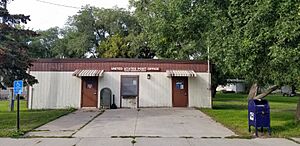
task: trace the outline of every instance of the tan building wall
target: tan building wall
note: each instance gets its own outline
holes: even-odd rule
[[[78,108],[80,107],[81,93],[81,79],[73,76],[72,75],[73,72],[31,72],[31,75],[35,76],[39,82],[38,84],[33,85],[33,86],[30,91],[29,96],[30,94],[29,104],[29,108],[37,109],[50,108],[50,109],[63,108],[73,107]]]
[[[72,76],[73,72],[45,72],[32,71],[31,74],[37,78],[39,82],[39,84],[34,85],[30,90],[29,108],[37,109],[48,108],[65,108],[69,107],[80,108],[81,100],[81,79],[77,77]],[[167,76],[166,72],[104,72],[103,77],[99,77],[98,84],[98,107],[100,107],[100,91],[104,88],[110,88],[115,96],[116,105],[120,107],[120,86],[121,75],[139,75],[139,107],[172,107],[172,78]],[[189,78],[189,107],[201,107],[210,108],[212,104],[211,102],[210,81],[210,74],[206,73],[197,73],[197,77]],[[136,107],[137,103],[123,99],[122,102],[122,107]],[[151,75],[151,79],[147,79],[147,74]]]
[[[115,94],[116,98],[116,103],[119,108],[120,104],[120,86],[121,75],[139,75],[139,106],[142,107],[171,107],[172,105],[171,84],[171,78],[167,77],[165,72],[150,72],[152,73],[146,72],[139,73],[131,72],[105,72],[103,77],[99,79],[100,90],[103,88],[107,87],[111,89],[113,94]],[[122,107],[133,107],[131,100],[127,99],[128,100],[124,99],[122,101]],[[150,79],[147,79],[147,74],[151,75]]]
[[[207,108],[211,108],[212,106],[211,89],[210,85],[211,83],[210,78],[211,80],[211,75],[207,73],[197,73],[197,77],[195,78],[189,78],[189,107],[196,107]]]

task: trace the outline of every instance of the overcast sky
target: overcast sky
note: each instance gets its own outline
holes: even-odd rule
[[[31,21],[24,25],[28,28],[36,30],[40,29],[43,30],[56,26],[63,27],[68,17],[76,14],[80,8],[80,7],[84,6],[88,4],[92,6],[107,8],[111,8],[115,6],[123,8],[128,8],[129,3],[128,0],[15,0],[9,3],[8,8],[11,14],[21,14],[30,15]],[[66,5],[64,6],[61,5]]]

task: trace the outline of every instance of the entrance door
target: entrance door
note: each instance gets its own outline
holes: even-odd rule
[[[97,97],[98,91],[98,77],[82,77],[82,94],[81,107],[97,107],[98,101],[98,95]]]
[[[186,77],[173,77],[172,80],[172,95],[173,107],[187,107],[188,105],[188,78]]]

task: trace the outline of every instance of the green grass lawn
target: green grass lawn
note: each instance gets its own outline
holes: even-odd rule
[[[9,101],[5,100],[6,101],[0,101],[0,112],[5,112],[9,111],[10,107],[9,106]],[[23,110],[21,111],[27,110],[27,106],[25,105],[27,105],[26,101],[22,100],[20,100],[20,110]],[[14,109],[16,112],[17,108],[17,103],[15,100],[14,106],[15,104]]]
[[[21,101],[20,108],[20,126],[21,130],[18,134],[16,131],[16,112],[9,112],[9,102],[7,101],[0,101],[0,137],[10,137],[19,136],[38,127],[55,119],[61,116],[69,113],[75,110],[74,109],[70,109],[50,110],[27,110],[25,101]],[[16,101],[15,103],[15,110],[16,108]]]
[[[237,134],[241,136],[249,136],[253,135],[248,132],[248,121],[247,117],[248,111],[247,102],[247,95],[237,94],[222,93],[218,93],[213,100],[213,109],[200,109],[202,111],[210,116],[217,121],[221,123],[232,130]],[[297,104],[299,97],[284,97],[280,95],[269,95],[266,99],[268,100],[270,105],[272,137],[300,137],[300,123],[297,124],[295,121],[295,112]],[[252,132],[255,130],[252,128]]]

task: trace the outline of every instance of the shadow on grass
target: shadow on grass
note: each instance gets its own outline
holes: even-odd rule
[[[249,95],[245,94],[227,93],[219,93],[215,95],[217,96],[212,99],[215,101],[225,101],[223,102],[230,101],[236,101],[247,102],[247,96]],[[270,102],[286,103],[292,103],[290,104],[297,103],[300,99],[300,95],[299,95],[292,97],[283,96],[280,94],[271,94],[264,98],[266,99]]]
[[[292,133],[293,136],[295,136],[299,137],[300,135],[300,133],[296,134],[297,133],[293,133],[296,132],[294,130],[296,129],[300,129],[300,123],[298,123],[294,121],[289,121],[291,122],[288,122],[285,124],[278,126],[272,126],[271,124],[271,129],[273,134],[276,135],[280,136],[281,138],[280,134],[285,132],[286,133]],[[291,132],[293,131],[294,131],[294,132]]]
[[[75,109],[37,109],[33,110],[23,109],[19,111],[21,112],[19,113],[29,113],[40,112],[44,112],[59,111],[63,111],[68,110],[72,111]],[[7,114],[16,114],[17,110],[12,111],[6,110],[8,111],[0,111],[0,113]]]
[[[293,104],[297,104],[297,101],[300,99],[297,97],[281,97],[273,96],[269,96],[265,98],[270,102],[277,103],[282,103]]]
[[[218,110],[247,110],[248,109],[247,105],[239,104],[240,105],[236,104],[231,104],[229,105],[215,105],[214,104],[213,109]]]

